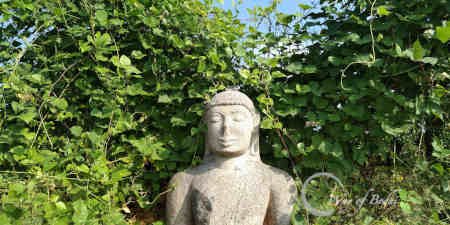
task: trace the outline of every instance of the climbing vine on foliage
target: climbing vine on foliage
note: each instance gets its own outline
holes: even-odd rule
[[[265,130],[266,153],[274,157],[271,162],[280,166],[292,164],[302,180],[317,171],[329,171],[339,176],[348,187],[346,199],[356,199],[363,196],[372,189],[385,197],[394,190],[399,191],[399,204],[375,206],[367,204],[360,208],[356,205],[339,207],[335,216],[313,219],[299,206],[299,212],[293,221],[297,224],[369,224],[376,223],[439,224],[449,220],[449,209],[447,204],[449,197],[449,116],[449,39],[448,30],[450,6],[446,1],[320,1],[314,6],[300,4],[296,15],[276,12],[277,2],[262,10],[253,11],[258,21],[265,21],[269,31],[261,34],[256,27],[250,27],[246,40],[246,46],[251,49],[245,68],[239,72],[246,77],[263,76],[266,84],[257,99],[265,116],[262,125]],[[318,192],[315,197],[320,200],[322,193]]]
[[[0,53],[2,92],[0,147],[1,210],[0,219],[1,223],[56,224],[94,224],[98,223],[115,224],[141,219],[160,219],[162,204],[159,200],[166,188],[167,180],[173,173],[198,161],[202,149],[199,123],[203,101],[218,90],[236,73],[232,63],[238,39],[242,36],[243,26],[231,14],[213,6],[212,2],[188,1],[9,1],[0,3],[2,25],[1,38],[2,49]]]
[[[449,73],[450,6],[445,0],[429,1],[387,1],[383,0],[315,1],[313,5],[299,4],[297,14],[284,14],[277,11],[278,0],[266,8],[259,7],[249,11],[255,18],[255,24],[244,25],[231,10],[226,12],[210,0],[169,0],[159,1],[143,0],[99,1],[9,0],[0,3],[0,224],[120,224],[135,223],[162,224],[165,193],[171,190],[166,183],[173,174],[199,162],[202,158],[204,141],[201,120],[203,105],[212,95],[228,86],[238,86],[254,100],[262,114],[261,131],[261,153],[264,161],[293,173],[299,183],[316,171],[329,171],[340,177],[354,198],[364,195],[371,187],[382,193],[398,190],[399,204],[392,206],[364,206],[355,214],[355,208],[340,208],[333,217],[313,218],[299,204],[292,220],[292,224],[369,224],[374,223],[437,224],[449,221],[450,181]],[[269,30],[263,31],[255,25],[266,26]]]

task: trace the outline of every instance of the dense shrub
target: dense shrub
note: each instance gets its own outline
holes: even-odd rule
[[[150,209],[149,214],[158,214],[162,206],[158,201],[159,193],[164,192],[167,180],[173,173],[199,160],[202,148],[198,124],[204,98],[223,87],[216,81],[235,73],[232,63],[234,50],[244,27],[228,13],[213,7],[211,2],[169,0],[165,1],[12,1],[1,4],[3,25],[1,34],[2,42],[2,121],[0,141],[0,169],[6,172],[1,174],[3,192],[1,218],[5,221],[33,224],[40,223],[61,223],[92,224],[99,223],[116,224],[124,218],[144,214],[139,209]]]
[[[250,77],[262,76],[266,84],[258,90],[260,106],[266,116],[262,126],[266,129],[267,153],[276,157],[270,161],[280,166],[290,159],[302,180],[317,171],[327,171],[336,174],[346,186],[345,198],[355,200],[364,196],[372,187],[377,195],[386,197],[396,189],[399,193],[399,203],[393,206],[365,204],[361,210],[356,203],[339,209],[335,216],[315,219],[308,218],[304,213],[299,213],[296,220],[306,224],[313,222],[320,224],[371,224],[375,223],[388,224],[437,224],[449,222],[449,164],[450,160],[449,93],[450,85],[449,66],[449,19],[450,5],[447,1],[322,1],[315,7],[300,4],[300,14],[285,14],[274,11],[276,5],[254,12],[259,21],[266,22],[269,32],[261,33],[254,29],[249,29],[246,46],[253,49],[247,59],[247,67],[239,72]],[[320,201],[321,193],[317,191],[316,195]]]
[[[312,218],[299,205],[292,222],[296,224],[366,224],[375,223],[436,224],[449,222],[450,131],[448,122],[449,102],[449,53],[450,25],[448,21],[450,6],[446,1],[323,1],[315,7],[299,4],[301,14],[289,15],[276,12],[276,0],[270,7],[252,10],[257,22],[269,27],[269,32],[260,32],[256,27],[243,25],[231,12],[215,7],[212,1],[186,0],[61,1],[45,0],[37,1],[13,0],[0,2],[0,73],[1,77],[0,148],[0,224],[123,224],[137,222],[161,224],[165,193],[170,190],[166,183],[174,173],[202,161],[204,128],[200,122],[204,103],[216,92],[228,86],[238,85],[253,98],[262,113],[261,150],[264,161],[293,173],[300,182],[316,171],[329,171],[340,177],[353,198],[363,195],[371,188],[384,195],[395,189],[399,190],[399,204],[391,207],[365,205],[359,212],[356,206],[339,209],[334,217]],[[328,195],[317,193],[318,198]]]

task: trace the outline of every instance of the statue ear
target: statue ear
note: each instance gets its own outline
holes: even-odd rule
[[[255,111],[253,116],[254,128],[255,129],[259,129],[260,121],[260,116],[259,112]]]
[[[252,156],[256,157],[256,159],[260,159],[259,146],[259,130],[260,120],[260,116],[259,112],[255,111],[253,115],[253,119],[254,123],[252,135],[251,139],[251,143],[250,152]]]
[[[207,123],[207,119],[206,121],[207,117],[206,119],[207,113],[207,111],[204,111],[200,120],[201,123],[206,124]]]
[[[211,154],[212,154],[210,149],[210,145],[207,136],[207,129],[206,113],[205,113],[202,118],[200,122],[200,129],[202,134],[203,132],[204,136],[204,154],[203,158],[204,160],[208,160],[211,158]]]

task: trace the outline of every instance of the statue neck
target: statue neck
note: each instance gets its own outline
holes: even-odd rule
[[[229,169],[244,168],[252,162],[257,161],[254,157],[252,157],[248,152],[242,155],[233,157],[229,156],[225,156],[214,154],[212,155],[211,159],[211,163],[212,163],[216,164],[218,168],[225,169]]]

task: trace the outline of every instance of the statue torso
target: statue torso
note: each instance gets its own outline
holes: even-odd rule
[[[263,225],[270,198],[270,179],[265,171],[265,165],[259,162],[254,162],[242,168],[237,167],[227,168],[221,168],[211,164],[198,167],[195,171],[196,175],[191,184],[191,194],[192,213],[195,221],[195,225]]]

